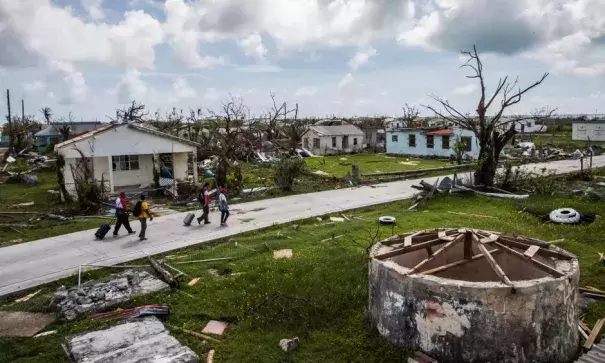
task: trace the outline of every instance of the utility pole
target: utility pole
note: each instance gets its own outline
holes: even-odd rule
[[[24,101],[23,98],[21,103],[22,113],[22,119],[21,117],[22,123],[25,119],[24,112]]]
[[[9,135],[9,147],[8,154],[10,157],[13,153],[13,130],[11,118],[11,109],[10,96],[10,92],[8,88],[7,90],[7,101],[8,115]]]

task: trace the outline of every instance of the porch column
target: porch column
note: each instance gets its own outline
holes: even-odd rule
[[[193,173],[193,179],[194,185],[197,185],[198,183],[198,173],[197,154],[197,150],[195,150],[192,155],[193,169],[192,167]]]
[[[112,157],[110,154],[108,157],[109,181],[110,189],[110,193],[113,193],[114,191],[114,185],[113,168]]]

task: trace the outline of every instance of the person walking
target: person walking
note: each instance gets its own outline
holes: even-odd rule
[[[203,186],[199,196],[198,199],[200,203],[202,206],[203,211],[202,215],[198,218],[197,217],[198,224],[201,224],[201,221],[204,220],[204,224],[210,224],[209,217],[209,206],[211,201],[209,189],[210,184],[206,182]]]
[[[223,187],[220,189],[219,202],[219,209],[221,212],[221,226],[224,227],[228,227],[227,223],[226,223],[230,213],[229,214],[229,209],[226,196],[227,190],[227,189]]]
[[[129,222],[128,209],[128,203],[125,191],[120,191],[120,196],[116,199],[115,203],[115,207],[116,211],[115,213],[117,221],[114,229],[113,236],[117,237],[120,229],[123,224],[128,233],[128,234],[132,234],[136,233],[131,227]]]
[[[151,221],[153,220],[153,216],[151,211],[149,207],[144,194],[142,194],[139,201],[135,207],[134,214],[138,218],[141,225],[141,230],[138,238],[142,241],[147,240],[146,236],[147,222],[147,218]]]

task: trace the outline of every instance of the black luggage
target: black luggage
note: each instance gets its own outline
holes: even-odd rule
[[[108,224],[102,224],[95,234],[95,237],[100,240],[103,240],[107,233],[111,230],[111,226]]]
[[[188,213],[184,219],[183,222],[185,226],[190,226],[192,222],[195,217],[195,214],[193,213]]]

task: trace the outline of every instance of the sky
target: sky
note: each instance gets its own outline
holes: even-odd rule
[[[462,112],[473,113],[479,100],[478,80],[467,78],[473,70],[459,67],[467,60],[460,52],[476,46],[481,55],[488,93],[494,90],[501,76],[518,77],[520,85],[531,84],[546,72],[551,73],[541,86],[527,94],[510,113],[526,113],[545,106],[556,108],[558,113],[605,114],[605,0],[0,0],[0,89],[10,88],[13,112],[20,112],[20,99],[25,101],[25,113],[43,119],[39,109],[48,105],[57,118],[72,113],[74,119],[108,121],[107,117],[134,100],[145,104],[151,112],[178,109],[216,110],[232,96],[242,98],[253,116],[263,115],[272,104],[270,93],[290,108],[298,103],[301,117],[400,115],[404,104],[416,105],[424,116],[431,114],[423,105],[436,105],[429,95],[443,97]],[[0,114],[6,115],[6,97],[0,97]]]

